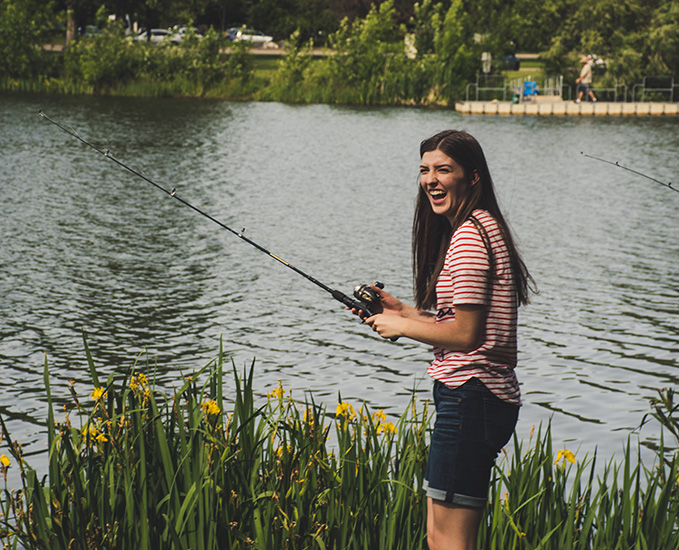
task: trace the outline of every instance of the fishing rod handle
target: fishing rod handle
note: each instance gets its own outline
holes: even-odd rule
[[[346,306],[351,309],[356,310],[360,318],[364,320],[369,317],[373,316],[373,312],[364,304],[358,301],[353,299],[347,295],[338,290],[332,290],[331,293],[333,298],[344,304]]]

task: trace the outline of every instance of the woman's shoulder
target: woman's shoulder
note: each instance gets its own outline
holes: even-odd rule
[[[451,245],[463,243],[483,243],[482,232],[487,233],[492,230],[496,226],[496,222],[488,212],[480,209],[476,209],[472,213],[469,218],[464,221],[455,231],[451,239]]]
[[[472,233],[479,233],[479,223],[488,233],[498,227],[497,221],[495,219],[490,213],[485,210],[479,209],[475,209],[472,213],[458,228],[455,233],[465,234]]]
[[[481,209],[475,209],[472,213],[470,217],[467,221],[469,223],[473,223],[472,218],[474,218],[484,225],[497,225],[497,221],[495,219],[488,211]]]
[[[495,217],[486,210],[476,209],[472,213],[469,219],[467,222],[475,227],[477,231],[479,230],[478,223],[481,227],[487,234],[492,236],[501,234],[500,226]]]

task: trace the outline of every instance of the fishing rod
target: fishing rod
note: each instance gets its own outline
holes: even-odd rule
[[[367,284],[357,285],[354,289],[355,300],[342,292],[326,285],[305,272],[272,253],[254,241],[242,234],[246,230],[237,231],[177,195],[175,187],[169,190],[114,157],[109,150],[102,150],[86,140],[72,130],[55,121],[39,110],[38,115],[56,126],[64,132],[73,137],[134,175],[142,179],[176,200],[225,229],[252,246],[300,275],[330,294],[335,299],[351,309],[356,311],[362,320],[382,311],[379,295]],[[378,281],[373,284],[379,288],[384,288],[383,284]]]
[[[617,161],[613,162],[600,158],[581,152],[582,155],[589,158],[609,164],[618,167],[655,182],[674,191],[679,192],[679,188],[673,187],[671,182],[664,182],[659,180],[640,172],[622,165]]]

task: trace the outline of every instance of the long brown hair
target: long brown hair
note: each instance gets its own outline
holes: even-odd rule
[[[445,216],[434,214],[425,190],[419,185],[414,218],[412,241],[414,288],[416,306],[421,309],[428,310],[436,306],[436,283],[444,262],[447,249],[453,233],[465,220],[469,219],[475,209],[485,209],[497,222],[508,250],[519,304],[527,304],[529,300],[529,290],[536,292],[533,280],[515,245],[510,229],[502,214],[497,201],[492,180],[482,148],[474,137],[464,131],[449,130],[438,133],[420,144],[420,156],[427,152],[440,150],[461,166],[468,181],[473,174],[478,174],[478,183],[468,186],[468,192],[459,205],[452,224]]]

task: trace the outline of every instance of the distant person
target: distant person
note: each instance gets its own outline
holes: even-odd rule
[[[597,100],[591,88],[592,80],[592,74],[593,60],[591,55],[587,56],[582,56],[580,60],[582,64],[580,75],[576,80],[576,83],[579,84],[578,89],[578,96],[575,102],[580,103],[584,95],[588,95],[592,102],[596,102]]]

